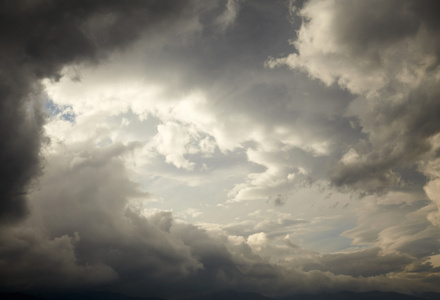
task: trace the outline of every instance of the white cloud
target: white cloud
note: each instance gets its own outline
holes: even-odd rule
[[[226,6],[226,8],[222,15],[220,15],[217,19],[217,21],[221,28],[222,28],[223,31],[233,24],[239,12],[240,2],[239,0],[228,0]]]
[[[169,122],[158,126],[158,133],[155,138],[155,142],[154,143],[158,152],[164,155],[168,163],[172,163],[178,168],[182,168],[192,170],[195,164],[185,159],[184,155],[190,153],[194,153],[195,149],[191,149],[190,141],[194,138],[194,132],[190,132],[187,128],[180,125],[176,123]]]
[[[268,244],[268,239],[265,233],[264,232],[261,232],[250,235],[247,239],[247,243],[254,249],[258,251],[259,251]]]

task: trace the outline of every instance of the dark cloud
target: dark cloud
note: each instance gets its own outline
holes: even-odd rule
[[[408,37],[416,35],[421,26],[429,25],[429,27],[438,26],[438,22],[431,17],[428,17],[432,12],[439,9],[437,1],[427,1],[423,4],[417,3],[420,1],[410,0],[408,1],[390,1],[384,4],[378,1],[374,1],[370,3],[356,4],[349,1],[338,3],[335,12],[335,31],[336,41],[350,48],[352,55],[361,57],[368,56],[372,65],[378,66],[381,64],[378,53],[384,48],[391,47],[397,42]]]
[[[86,60],[90,62],[97,61],[110,50],[120,48],[137,37],[148,25],[161,23],[168,27],[167,20],[178,20],[188,3],[182,0],[177,3],[165,1],[132,1],[128,2],[114,1],[41,1],[2,1],[0,5],[0,82],[1,111],[0,124],[0,135],[1,139],[0,158],[2,169],[0,176],[0,221],[16,220],[26,214],[26,191],[33,178],[41,172],[40,161],[40,148],[42,143],[44,116],[41,109],[42,105],[41,89],[38,80],[45,78],[58,78],[62,67],[68,64]]]
[[[359,143],[357,149],[362,159],[347,165],[343,163],[336,165],[329,175],[333,182],[338,186],[351,186],[361,190],[363,189],[369,192],[380,192],[399,185],[404,186],[407,182],[401,180],[401,172],[405,176],[414,177],[418,171],[411,167],[432,148],[429,138],[440,132],[440,124],[437,115],[440,110],[439,100],[440,94],[436,85],[429,81],[413,89],[405,96],[405,100],[399,103],[393,103],[393,101],[385,101],[377,106],[372,112],[362,116],[362,124],[369,133],[370,146],[364,148],[364,143]],[[383,93],[381,97],[394,97],[390,94]]]
[[[382,255],[377,248],[358,253],[329,255],[316,262],[317,254],[304,250],[289,242],[288,248],[289,252],[315,257],[314,261],[306,264],[305,271],[272,263],[258,254],[246,242],[236,245],[229,243],[227,236],[205,231],[193,225],[176,221],[170,212],[159,212],[148,217],[144,216],[144,206],[148,203],[149,195],[139,191],[139,187],[128,179],[123,160],[136,146],[118,144],[87,148],[82,144],[73,144],[68,148],[47,156],[44,175],[41,179],[41,189],[31,194],[31,216],[21,223],[2,227],[0,255],[0,289],[48,292],[78,290],[106,290],[139,296],[152,295],[172,298],[225,289],[251,290],[278,296],[292,293],[344,289],[361,290],[368,286],[372,288],[383,287],[389,279],[373,277],[388,271],[398,272],[404,264],[411,261],[404,255]],[[295,226],[305,221],[282,219],[276,223],[258,224],[262,229],[285,225]],[[410,286],[417,289],[418,285],[414,282]]]
[[[399,175],[395,168],[404,162],[413,167],[418,158],[430,148],[428,139],[438,132],[436,76],[404,91],[403,102],[378,103],[383,98],[391,98],[404,84],[390,80],[378,95],[369,95],[361,84],[345,85],[351,92],[361,95],[352,102],[353,95],[334,86],[328,88],[297,73],[264,69],[265,58],[290,50],[288,39],[300,24],[296,18],[292,24],[288,19],[288,3],[219,1],[211,4],[159,1],[66,1],[10,2],[0,3],[1,53],[1,106],[0,121],[2,172],[0,189],[2,220],[21,218],[26,213],[26,190],[44,166],[44,173],[29,198],[30,216],[21,223],[5,224],[0,228],[0,290],[100,289],[138,295],[178,297],[221,289],[251,290],[274,295],[285,295],[289,293],[344,289],[358,290],[375,289],[407,291],[439,289],[435,281],[429,284],[405,279],[405,268],[412,263],[411,272],[428,272],[434,269],[425,260],[439,244],[438,239],[431,239],[439,232],[421,216],[426,203],[415,208],[392,206],[361,216],[357,227],[344,233],[358,243],[374,244],[374,248],[356,252],[322,255],[303,249],[286,238],[285,244],[268,244],[272,240],[298,230],[315,230],[307,224],[314,222],[281,215],[277,219],[226,225],[222,229],[226,234],[211,232],[175,219],[171,212],[146,213],[151,197],[130,179],[126,159],[141,143],[99,142],[95,139],[79,142],[69,141],[68,146],[53,142],[42,163],[40,157],[44,137],[41,87],[38,81],[44,78],[58,79],[64,66],[81,63],[98,64],[111,50],[120,50],[140,36],[142,49],[132,49],[132,53],[145,55],[139,68],[144,68],[145,81],[167,85],[169,95],[180,96],[198,88],[205,92],[216,123],[232,145],[230,150],[251,141],[246,153],[250,161],[260,165],[246,183],[260,195],[274,195],[269,201],[280,209],[295,184],[325,178],[328,168],[333,184],[376,192],[399,183]],[[351,64],[361,58],[369,70],[380,69],[379,51],[416,34],[425,26],[430,38],[439,27],[431,6],[409,2],[398,9],[398,16],[389,19],[394,25],[374,38],[372,34],[393,12],[391,5],[385,3],[375,16],[376,9],[363,3],[337,7],[334,31],[339,44],[349,48],[347,57]],[[361,160],[336,163],[352,147]],[[290,255],[289,259],[312,257],[303,267],[289,263],[284,254]],[[191,16],[191,34],[180,36],[187,19]],[[358,25],[355,20],[366,9],[368,17],[376,16],[376,23],[364,16]],[[437,52],[436,42],[427,42],[429,55]],[[275,253],[284,264],[274,264],[268,256]],[[227,234],[252,235],[250,240],[234,236],[229,240]],[[352,106],[347,114],[340,114],[351,100]],[[202,134],[212,138],[215,130],[211,128]],[[391,272],[399,275],[392,279],[385,275]],[[178,129],[182,122],[170,120]],[[328,228],[320,231],[322,237],[329,232]],[[245,150],[235,156],[243,159]],[[404,223],[405,217],[417,221]],[[415,219],[410,218],[414,212],[420,213]],[[388,76],[393,68],[386,65]],[[436,69],[436,62],[428,67]]]
[[[128,179],[122,160],[136,145],[117,144],[99,148],[85,148],[83,144],[75,144],[58,154],[48,155],[44,175],[41,179],[41,188],[32,194],[31,216],[21,223],[2,227],[0,257],[1,290],[49,291],[98,288],[138,295],[180,296],[214,290],[238,287],[243,284],[253,287],[269,278],[274,281],[282,278],[277,268],[254,253],[246,243],[232,249],[225,236],[213,236],[193,225],[176,223],[170,212],[159,212],[149,217],[143,215],[144,207],[149,195],[139,191],[138,187]]]
[[[30,183],[32,178],[40,172],[39,160],[40,139],[42,132],[41,126],[43,123],[43,118],[38,107],[41,102],[30,94],[31,87],[26,80],[20,76],[22,74],[5,74],[6,68],[2,68],[0,79],[2,83],[0,87],[1,107],[1,127],[0,132],[1,138],[0,159],[2,167],[0,183],[0,221],[11,221],[26,214],[26,206],[25,199],[26,189]],[[2,55],[3,60],[6,57]]]
[[[193,258],[185,245],[170,238],[169,232],[172,222],[170,213],[159,213],[149,219],[139,216],[137,203],[142,203],[148,195],[137,190],[137,186],[128,180],[121,161],[116,157],[131,149],[120,145],[114,145],[107,149],[73,153],[71,157],[51,158],[55,168],[46,168],[48,182],[42,182],[44,186],[33,200],[40,203],[33,216],[42,221],[38,227],[45,227],[50,237],[78,234],[80,238],[75,247],[75,253],[79,264],[91,265],[102,264],[107,265],[117,272],[122,281],[146,277],[179,276],[199,267],[198,262]],[[130,199],[135,199],[133,204],[128,203]]]
[[[71,236],[65,235],[54,238],[48,237],[44,232],[37,228],[23,227],[16,228],[6,227],[2,227],[0,241],[3,246],[0,250],[0,264],[2,271],[0,271],[0,279],[1,281],[0,290],[50,290],[56,285],[57,289],[70,288],[76,287],[80,285],[84,287],[97,285],[115,280],[119,275],[110,267],[102,264],[89,265],[79,265],[75,253],[75,245],[79,238],[77,234]]]
[[[52,290],[54,285],[58,288],[86,288],[92,286],[104,287],[109,284],[122,288],[127,285],[142,281],[142,292],[154,293],[158,291],[154,284],[158,282],[172,282],[183,278],[203,267],[189,245],[169,231],[173,223],[171,213],[160,212],[147,219],[141,215],[142,208],[137,204],[144,202],[148,195],[139,191],[136,186],[128,179],[119,157],[131,149],[122,145],[115,145],[108,148],[83,151],[83,147],[69,149],[60,157],[51,157],[41,181],[41,189],[32,196],[32,214],[22,225],[3,227],[1,244],[9,246],[1,248],[0,261],[3,270],[0,275],[3,289]]]
[[[170,212],[160,212],[149,217],[144,217],[142,205],[149,196],[143,193],[128,179],[122,163],[122,157],[131,151],[130,147],[116,145],[85,151],[83,145],[74,145],[60,154],[49,156],[44,175],[41,179],[41,189],[32,195],[32,215],[22,224],[2,228],[0,255],[0,270],[1,290],[47,291],[101,288],[136,295],[157,295],[174,297],[215,290],[233,288],[243,288],[264,291],[274,284],[279,287],[287,287],[286,272],[255,254],[246,243],[236,246],[228,244],[226,236],[212,235],[192,225],[181,223],[176,223]]]

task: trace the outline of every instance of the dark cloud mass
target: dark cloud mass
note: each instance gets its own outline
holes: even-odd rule
[[[440,291],[440,155],[440,40],[439,1],[337,1],[323,0],[295,1],[163,1],[70,0],[6,1],[0,3],[0,292],[57,293],[92,291],[107,291],[142,297],[154,296],[175,299],[222,290],[253,291],[276,297],[325,291],[396,291],[410,294],[425,291]],[[353,191],[365,197],[354,200]]]

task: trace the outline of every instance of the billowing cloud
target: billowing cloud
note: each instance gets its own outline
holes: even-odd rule
[[[242,288],[278,295],[299,291],[325,290],[329,288],[344,288],[349,286],[361,291],[362,280],[328,274],[320,271],[306,272],[270,263],[257,253],[269,249],[269,239],[264,232],[255,233],[237,243],[231,243],[227,235],[211,233],[189,224],[177,222],[170,212],[159,212],[147,217],[143,213],[142,203],[149,200],[149,195],[142,192],[126,176],[122,162],[124,156],[129,155],[133,148],[120,145],[111,145],[84,152],[84,145],[75,145],[64,151],[49,155],[40,189],[32,194],[32,216],[21,224],[3,228],[2,243],[7,246],[1,248],[3,287],[16,288],[26,286],[29,291],[48,288],[55,285],[61,288],[84,288],[112,286],[112,290],[134,294],[163,295],[174,296],[178,293],[189,294],[217,289]],[[298,252],[299,247],[286,244],[288,249]],[[334,274],[348,274],[333,267]],[[332,269],[331,260],[325,263]],[[44,273],[35,280],[36,273]],[[382,279],[378,279],[372,286],[376,286]],[[318,280],[324,280],[322,284],[317,285]]]
[[[354,117],[367,137],[346,150],[342,160],[331,169],[330,174],[331,181],[338,186],[349,186],[369,192],[378,192],[406,183],[401,173],[409,172],[408,168],[417,163],[432,146],[429,139],[439,132],[438,111],[438,55],[439,45],[435,36],[440,26],[431,13],[438,10],[438,2],[428,1],[421,3],[417,1],[387,2],[384,6],[377,3],[365,3],[360,5],[351,2],[317,1],[309,1],[301,11],[300,16],[305,20],[298,33],[298,39],[292,42],[297,51],[284,58],[268,60],[267,64],[272,67],[285,64],[292,68],[299,69],[329,85],[336,83],[358,97],[347,108],[345,115]],[[348,154],[355,154],[347,161]]]
[[[378,290],[406,292],[439,291],[439,139],[438,4],[430,1],[355,2],[318,0],[292,1],[214,1],[142,1],[4,2],[1,10],[2,74],[0,123],[3,137],[0,154],[3,164],[1,179],[0,291],[51,292],[101,290],[140,296],[178,297],[227,289],[259,292],[269,296],[284,296],[296,293],[345,290],[360,291]]]
[[[2,127],[2,142],[1,153],[2,169],[0,193],[1,220],[11,220],[22,217],[26,212],[26,203],[25,198],[26,190],[32,180],[40,172],[40,147],[42,143],[42,127],[44,120],[41,91],[38,80],[45,78],[59,78],[61,69],[64,65],[86,60],[90,62],[97,61],[110,50],[120,48],[140,35],[143,30],[151,24],[165,23],[168,17],[174,19],[183,13],[186,3],[181,1],[177,4],[160,1],[145,3],[138,2],[127,5],[117,1],[100,1],[92,3],[77,1],[62,3],[47,1],[16,3],[8,1],[1,4],[1,58],[1,67]]]

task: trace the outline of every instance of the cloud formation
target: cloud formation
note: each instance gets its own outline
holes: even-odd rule
[[[179,297],[226,289],[260,292],[270,296],[284,296],[296,293],[345,290],[360,291],[378,290],[406,292],[439,291],[439,157],[439,133],[438,4],[432,1],[363,2],[312,0],[305,2],[231,1],[134,1],[2,2],[0,28],[2,74],[0,124],[3,129],[0,154],[4,167],[1,172],[0,290],[36,292],[104,290],[139,296]]]
[[[64,3],[45,1],[16,3],[11,0],[1,3],[1,58],[1,63],[2,131],[2,142],[1,153],[2,169],[0,193],[1,221],[13,220],[24,216],[26,212],[26,191],[32,180],[40,172],[40,148],[42,144],[42,126],[45,118],[42,109],[41,88],[37,80],[45,78],[59,79],[61,68],[68,64],[77,63],[84,60],[91,62],[97,61],[110,50],[123,47],[135,38],[150,25],[166,22],[167,18],[177,19],[187,4],[183,1],[178,4],[159,1],[144,3],[135,0],[129,6],[117,1],[100,1],[92,3],[85,1],[71,1]]]
[[[367,136],[367,140],[361,140],[346,152],[340,163],[336,164],[330,172],[330,177],[335,186],[348,186],[368,192],[380,192],[405,183],[397,168],[403,168],[405,172],[412,165],[418,163],[431,148],[430,138],[438,134],[440,128],[436,113],[439,109],[438,104],[438,55],[439,45],[434,37],[440,28],[438,22],[431,13],[438,10],[438,5],[434,0],[421,3],[416,1],[388,2],[382,6],[377,3],[366,3],[359,5],[349,1],[336,3],[332,1],[309,1],[299,14],[305,20],[298,33],[298,39],[292,43],[297,51],[284,58],[268,60],[267,64],[272,67],[285,64],[292,68],[299,69],[329,85],[336,83],[357,96],[347,109],[344,115],[353,117]]]

